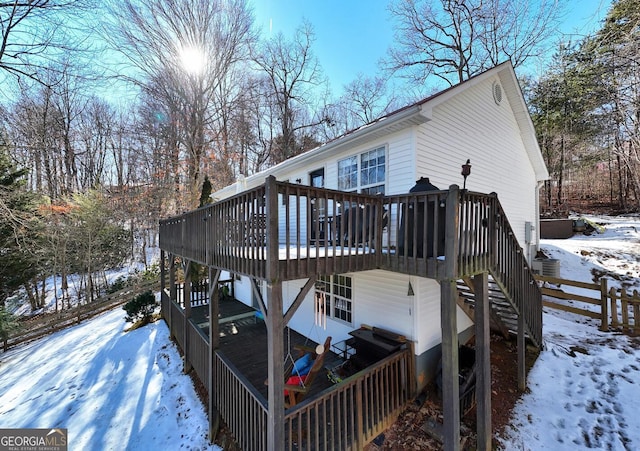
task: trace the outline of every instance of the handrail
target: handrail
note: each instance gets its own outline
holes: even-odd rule
[[[494,281],[498,284],[505,295],[516,308],[518,314],[523,316],[525,326],[531,338],[538,347],[542,342],[542,295],[533,273],[524,255],[524,251],[516,239],[514,232],[500,203],[496,198],[494,203],[495,221],[495,245],[496,249],[493,254],[493,261],[489,268]]]

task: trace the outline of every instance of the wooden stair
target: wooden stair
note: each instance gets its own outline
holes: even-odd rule
[[[491,325],[492,329],[501,333],[504,337],[508,339],[517,334],[518,326],[518,312],[515,306],[503,291],[499,283],[489,274],[489,283],[488,290],[490,305]],[[458,298],[458,304],[472,320],[474,320],[475,294],[473,288],[473,283],[471,278],[458,279],[457,284],[459,297]],[[525,335],[537,348],[541,345],[532,335],[526,323],[525,324]]]

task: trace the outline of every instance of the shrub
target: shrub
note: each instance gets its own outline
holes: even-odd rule
[[[7,341],[12,334],[20,329],[20,325],[16,317],[7,311],[4,307],[0,306],[0,342],[4,343],[4,349],[6,352],[6,347]]]
[[[141,322],[145,323],[149,322],[153,314],[157,304],[154,294],[149,290],[148,290],[125,304],[123,308],[127,314],[125,321],[134,323]]]
[[[137,274],[138,280],[143,281],[155,281],[159,279],[160,275],[160,269],[158,263],[153,263],[149,268]]]
[[[119,276],[107,289],[107,293],[112,294],[123,289],[129,285],[129,280],[123,276]]]

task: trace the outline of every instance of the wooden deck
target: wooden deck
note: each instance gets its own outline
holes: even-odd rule
[[[304,431],[314,430],[300,449],[314,449],[348,436],[350,440],[334,449],[359,449],[390,423],[413,394],[413,352],[400,352],[381,362],[379,368],[364,371],[286,411],[284,404],[284,361],[289,349],[286,326],[319,276],[381,269],[438,280],[440,284],[445,427],[445,448],[455,449],[459,442],[459,394],[457,388],[457,316],[458,282],[462,279],[473,292],[466,300],[475,303],[476,335],[479,343],[476,360],[482,362],[477,385],[479,418],[490,418],[490,374],[488,340],[489,318],[513,319],[517,335],[519,386],[524,387],[525,335],[539,346],[542,338],[542,304],[540,292],[512,227],[495,194],[472,193],[453,185],[447,190],[389,196],[373,196],[280,182],[269,176],[264,185],[199,209],[160,222],[161,281],[168,272],[169,290],[163,289],[162,309],[173,335],[185,352],[185,367],[192,365],[210,390],[210,411],[218,411],[245,449],[294,449]],[[206,331],[206,313],[190,303],[184,309],[176,300],[176,270],[179,264],[186,268],[193,261],[209,268],[209,279],[217,282],[223,272],[248,276],[252,281],[267,280],[266,300],[258,299],[266,313],[266,326],[249,311],[224,312],[220,303],[222,321],[212,324],[218,329],[216,349],[210,349]],[[284,281],[306,279],[305,285],[288,310],[284,311],[282,291]],[[499,304],[489,297],[489,275],[502,294]],[[478,424],[478,435],[490,443],[490,424]],[[329,423],[336,428],[329,439],[325,434]],[[267,372],[272,383],[264,387]],[[292,340],[306,340],[292,333]]]
[[[265,322],[255,315],[255,310],[238,301],[228,300],[220,302],[219,335],[219,346],[210,362],[208,311],[209,305],[191,306],[189,321],[180,305],[169,298],[169,290],[162,290],[162,312],[178,343],[185,352],[185,364],[189,363],[210,393],[209,408],[218,411],[235,437],[242,449],[269,450],[266,427],[269,409],[267,380],[268,366],[267,331]],[[392,423],[403,407],[413,397],[414,377],[412,348],[405,348],[334,384],[328,377],[328,370],[344,362],[335,352],[329,352],[325,357],[324,368],[317,376],[304,400],[283,412],[282,423],[285,429],[285,450],[314,449],[328,449],[335,450],[360,449]],[[297,344],[312,347],[318,343],[286,327],[283,334],[283,346],[292,350]]]
[[[225,300],[220,303],[220,334],[219,349],[233,364],[262,396],[267,400],[267,387],[265,383],[267,376],[268,355],[266,326],[263,320],[256,316],[256,310],[237,300]],[[290,343],[291,355],[296,359],[296,352],[293,346],[300,345],[316,348],[318,342],[286,327],[283,341],[286,353]],[[192,319],[207,337],[209,333],[208,305],[192,308]],[[327,376],[327,370],[323,370],[317,376],[307,396],[312,397],[333,385]],[[333,368],[343,362],[340,356],[331,351],[325,358],[325,369]]]

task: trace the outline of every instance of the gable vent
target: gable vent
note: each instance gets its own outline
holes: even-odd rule
[[[501,85],[496,81],[495,81],[492,86],[493,96],[495,102],[498,106],[501,103],[503,96]]]

